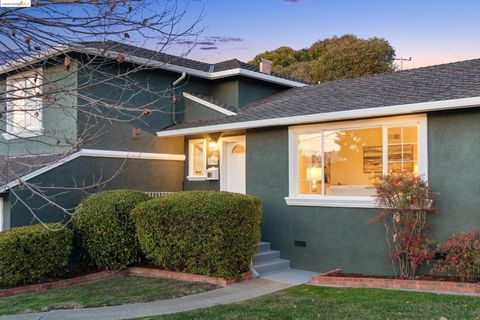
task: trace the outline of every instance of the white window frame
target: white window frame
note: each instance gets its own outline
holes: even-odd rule
[[[299,134],[318,133],[324,130],[346,130],[378,127],[382,127],[383,165],[383,174],[386,174],[388,169],[387,162],[388,128],[401,126],[418,125],[418,174],[422,176],[425,180],[428,180],[428,152],[427,129],[427,118],[426,114],[418,114],[420,115],[403,116],[362,120],[295,126],[289,127],[289,196],[284,198],[288,206],[314,206],[337,207],[374,208],[375,204],[374,197],[368,196],[339,196],[317,195],[302,195],[298,194],[298,151],[297,137]]]
[[[12,76],[7,77],[6,83],[7,97],[6,106],[5,104],[6,112],[6,132],[1,135],[5,138],[3,139],[9,140],[22,138],[33,137],[42,135],[44,130],[43,125],[43,102],[42,98],[33,98],[38,101],[37,103],[39,104],[38,109],[39,114],[38,118],[40,123],[39,127],[31,128],[24,128],[19,131],[15,131],[12,121],[13,114],[11,111],[13,107],[12,101],[7,100],[12,93],[12,85],[9,83],[12,81],[20,78],[24,78],[28,77],[32,75],[36,75],[39,80],[39,89],[42,93],[43,89],[43,71],[40,67],[38,69],[26,71]]]
[[[188,173],[187,180],[192,181],[203,181],[207,179],[207,140],[205,139],[190,139],[188,142],[189,149],[188,156],[188,160],[189,164],[188,169]],[[193,174],[194,170],[193,171],[194,165],[193,157],[194,153],[194,145],[200,142],[204,143],[203,144],[204,156],[203,162],[202,175],[195,175]]]

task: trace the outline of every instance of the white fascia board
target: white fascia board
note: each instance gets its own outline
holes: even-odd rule
[[[215,125],[164,131],[157,132],[157,136],[161,137],[182,136],[196,134],[208,133],[232,130],[248,129],[264,127],[325,122],[331,121],[348,120],[396,115],[418,113],[453,109],[468,108],[480,106],[480,97],[473,97],[471,98],[466,98],[419,103],[389,106],[352,110],[334,112],[314,114],[286,117],[221,124]]]
[[[18,69],[34,63],[42,61],[49,58],[54,57],[72,50],[71,47],[67,45],[58,45],[47,50],[41,51],[30,56],[26,56],[13,61],[8,62],[0,66],[0,74],[18,70]]]
[[[237,115],[237,113],[231,111],[217,105],[185,92],[183,92],[183,96],[188,99],[207,107],[213,110],[229,116],[233,115]]]
[[[64,164],[80,157],[110,158],[141,160],[157,160],[180,161],[185,161],[186,158],[184,154],[171,154],[159,153],[137,152],[107,150],[86,149],[82,149],[77,152],[63,158],[51,164],[34,171],[11,182],[0,188],[0,192],[3,192],[17,185],[21,181],[26,181],[42,174]]]
[[[71,51],[81,52],[99,56],[105,56],[113,59],[121,53],[125,58],[125,61],[180,73],[186,73],[201,78],[212,80],[241,75],[248,77],[292,87],[302,87],[308,85],[303,83],[278,77],[240,68],[217,72],[210,72],[193,69],[148,59],[113,51],[109,51],[105,53],[101,49],[66,45],[61,45],[15,61],[0,66],[0,74],[6,72],[13,71],[20,67]]]

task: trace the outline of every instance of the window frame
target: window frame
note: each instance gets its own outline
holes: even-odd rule
[[[376,118],[372,119],[347,121],[294,126],[289,127],[289,140],[288,144],[289,168],[289,196],[284,198],[288,206],[315,206],[338,207],[371,208],[375,207],[374,197],[368,196],[346,196],[312,195],[298,195],[298,145],[297,136],[300,134],[315,133],[319,133],[325,130],[342,130],[363,129],[377,127],[382,127],[382,162],[383,174],[386,174],[388,169],[388,128],[401,126],[418,125],[418,174],[422,176],[425,180],[428,180],[428,152],[427,129],[427,119],[426,114],[420,114],[416,115],[402,116],[384,118]],[[324,157],[322,149],[322,159]]]
[[[11,101],[8,100],[8,97],[13,93],[10,88],[12,88],[11,81],[21,78],[26,78],[32,75],[38,75],[39,79],[39,83],[38,87],[42,95],[43,92],[43,87],[44,83],[43,78],[43,68],[38,68],[36,69],[23,72],[7,77],[6,82],[6,94],[7,100],[5,105],[6,117],[6,126],[5,130],[6,132],[1,135],[5,138],[3,139],[9,140],[22,138],[33,137],[43,135],[44,128],[43,121],[43,101],[42,97],[36,98],[32,98],[38,104],[38,108],[39,116],[37,117],[39,121],[39,126],[34,128],[20,128],[19,131],[15,131],[14,126],[12,123],[13,112],[11,111],[14,106]],[[27,101],[23,100],[26,105]]]
[[[199,139],[192,139],[188,140],[188,171],[187,180],[192,181],[203,181],[207,179],[207,139],[203,138]],[[203,162],[202,175],[197,175],[193,174],[194,170],[193,171],[194,163],[194,145],[200,142],[204,143],[203,144],[203,151],[204,149]]]

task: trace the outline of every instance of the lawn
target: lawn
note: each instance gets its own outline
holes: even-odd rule
[[[210,290],[215,289],[216,286],[203,283],[194,283],[179,281],[168,279],[160,279],[130,276],[124,276],[78,285],[60,289],[52,289],[42,292],[10,297],[0,298],[0,315],[9,314],[51,310],[56,309],[80,308],[87,307],[106,306],[174,298]]]
[[[237,304],[225,305],[188,312],[150,318],[145,319],[167,320],[196,319],[305,319],[413,319],[473,319],[480,319],[480,298],[474,297],[443,295],[413,292],[374,289],[317,287],[304,285],[287,289],[280,292]]]

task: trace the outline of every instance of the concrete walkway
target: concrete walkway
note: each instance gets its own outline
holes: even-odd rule
[[[116,306],[66,310],[55,310],[46,312],[4,316],[0,317],[0,320],[91,320],[97,319],[108,320],[115,320],[136,318],[167,314],[209,307],[221,304],[229,304],[243,301],[268,294],[293,286],[292,284],[278,282],[260,278],[236,284],[215,290],[173,299],[163,300],[144,303],[129,304]]]

